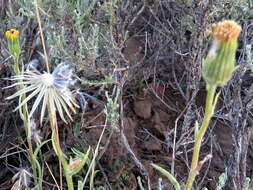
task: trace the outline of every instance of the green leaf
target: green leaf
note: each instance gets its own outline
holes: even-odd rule
[[[168,178],[168,180],[172,183],[176,190],[181,190],[181,188],[177,180],[171,173],[159,166],[155,164],[151,164],[151,166],[152,166]]]
[[[78,163],[78,165],[76,167],[72,168],[70,168],[71,160],[70,162],[69,166],[68,164],[67,175],[71,176],[77,174],[83,167],[86,163],[88,159],[91,148],[89,146],[89,148],[86,153],[85,155],[84,153],[81,161],[82,162]]]

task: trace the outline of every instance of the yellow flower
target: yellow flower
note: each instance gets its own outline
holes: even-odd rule
[[[5,34],[8,39],[12,41],[17,38],[18,38],[19,34],[19,31],[15,29],[11,29],[7,31],[6,32]]]
[[[19,67],[19,58],[21,53],[21,49],[19,41],[19,31],[15,29],[11,29],[7,31],[6,32],[5,34],[7,38],[9,52],[12,56],[14,60],[14,64],[13,67],[14,71],[16,74],[20,74]]]
[[[237,67],[235,65],[236,59],[235,61],[236,56],[237,44],[237,39],[242,29],[235,21],[229,20],[225,20],[227,21],[220,22],[216,24],[213,24],[212,28],[212,32],[213,42],[211,47],[206,58],[203,62],[203,76],[205,80],[209,85],[214,86],[224,86],[231,78],[233,73]]]

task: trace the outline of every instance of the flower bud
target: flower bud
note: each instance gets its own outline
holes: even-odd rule
[[[208,54],[206,58],[203,62],[203,76],[207,84],[214,86],[224,86],[230,80],[235,69],[236,69],[235,64],[235,58],[237,46],[237,39],[241,31],[241,27],[237,23],[233,21],[225,21],[212,25],[212,32],[213,42]]]
[[[78,159],[72,160],[71,158],[69,165],[69,169],[72,170],[76,170],[74,169],[79,168],[80,164],[82,163],[82,159]]]
[[[67,175],[73,176],[74,175],[78,173],[84,166],[88,161],[89,157],[90,149],[91,151],[90,146],[85,154],[74,149],[73,150],[74,153],[79,155],[81,157],[74,159],[71,158],[70,160],[66,171]]]
[[[12,56],[14,60],[14,64],[13,67],[14,71],[16,74],[20,74],[19,65],[19,58],[21,53],[21,49],[19,39],[19,31],[15,29],[11,29],[7,31],[6,32],[5,34],[8,40],[8,46],[9,52]]]

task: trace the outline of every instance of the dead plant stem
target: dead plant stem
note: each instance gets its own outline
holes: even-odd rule
[[[40,36],[43,49],[44,53],[44,57],[46,64],[47,71],[48,73],[50,72],[48,58],[46,50],[45,42],[42,28],[40,17],[39,10],[38,1],[36,0],[34,0],[35,7],[36,11],[36,15],[39,27]]]

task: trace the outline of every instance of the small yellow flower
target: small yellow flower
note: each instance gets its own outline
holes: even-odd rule
[[[19,34],[19,31],[15,29],[11,29],[7,31],[6,32],[5,34],[8,39],[12,41],[17,38],[18,38]]]
[[[8,47],[10,55],[13,57],[14,61],[13,69],[16,74],[20,74],[19,67],[19,58],[21,53],[21,49],[19,39],[19,31],[15,29],[11,29],[7,31],[6,32],[5,34],[7,38]]]

